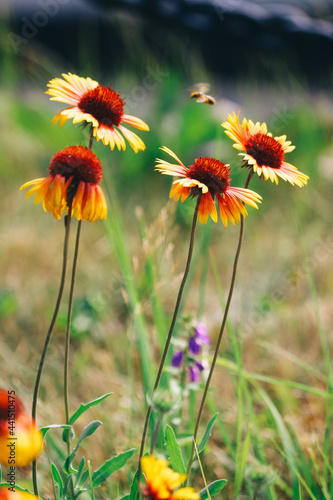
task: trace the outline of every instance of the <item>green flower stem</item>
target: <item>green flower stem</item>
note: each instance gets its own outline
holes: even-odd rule
[[[179,309],[180,304],[183,292],[189,272],[193,252],[194,240],[196,226],[200,201],[202,196],[198,196],[196,205],[193,217],[187,261],[182,281],[180,287],[170,327],[164,349],[153,389],[153,396],[159,384],[165,361],[170,344]],[[152,409],[152,402],[148,408],[146,416],[140,449],[138,469],[138,484],[140,483],[141,471],[141,466],[140,462],[142,455],[143,457],[145,443],[149,421]],[[140,497],[140,493],[138,493],[138,498]]]
[[[206,382],[197,417],[193,434],[192,447],[187,469],[187,484],[189,480],[189,475],[191,468],[194,455],[195,447],[198,431],[198,430],[210,384],[215,367],[224,331],[232,298],[236,278],[238,262],[242,246],[244,231],[244,216],[241,214],[239,238],[238,244],[234,260],[233,268],[230,286],[223,317],[218,338],[216,345],[214,354],[208,377]],[[244,187],[247,188],[254,172],[251,170],[248,176]]]
[[[161,413],[156,424],[153,437],[152,439],[150,451],[150,455],[153,454],[154,449],[159,431],[161,425],[162,419],[162,413]]]
[[[51,337],[58,313],[64,288],[67,264],[68,248],[68,244],[70,232],[71,216],[69,215],[65,220],[65,234],[63,252],[63,261],[60,285],[57,299],[52,319],[47,333],[42,352],[38,368],[34,389],[32,405],[32,418],[36,421],[36,413],[38,394],[42,372],[46,355],[46,354]],[[35,460],[32,464],[32,478],[34,493],[38,497],[37,470],[37,461]]]
[[[91,125],[91,128],[89,138],[89,142],[88,149],[92,150],[93,143],[94,139],[93,131],[93,127]]]
[[[69,362],[70,340],[70,332],[72,315],[74,291],[76,272],[78,256],[80,238],[82,222],[80,219],[78,222],[76,239],[75,248],[74,254],[70,289],[68,306],[66,330],[65,350],[64,373],[64,398],[65,412],[66,424],[70,425],[69,404]],[[71,452],[70,447],[70,429],[66,429],[67,456],[69,456]],[[74,498],[74,484],[73,477],[71,477],[71,490],[72,498]]]
[[[70,426],[69,399],[69,364],[70,342],[70,335],[72,315],[75,282],[79,248],[80,238],[82,225],[82,221],[80,219],[78,222],[73,262],[69,298],[67,316],[65,340],[65,349],[64,372],[64,400],[66,424]],[[65,430],[67,450],[67,456],[69,456],[71,452],[70,445],[70,429]],[[92,150],[93,142],[94,138],[93,133],[93,128],[91,127],[89,138],[89,149]],[[74,499],[75,494],[73,477],[71,477],[70,485],[72,498]],[[71,213],[71,206],[70,211]]]

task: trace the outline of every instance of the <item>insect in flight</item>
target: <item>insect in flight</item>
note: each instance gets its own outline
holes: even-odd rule
[[[216,100],[211,96],[206,94],[210,87],[209,84],[205,83],[197,83],[191,90],[190,98],[196,100],[196,102],[201,103],[205,103],[210,105],[214,105],[216,104]]]

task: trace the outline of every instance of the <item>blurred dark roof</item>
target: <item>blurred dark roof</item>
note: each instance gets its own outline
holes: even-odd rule
[[[309,77],[329,73],[333,64],[333,2],[329,0],[292,0],[288,1],[268,0],[264,2],[256,0],[90,0],[11,0],[9,7],[11,25],[17,34],[21,36],[25,20],[40,25],[35,36],[37,42],[45,43],[71,60],[75,59],[82,38],[78,39],[76,30],[79,24],[86,26],[89,41],[89,23],[98,23],[98,44],[103,56],[113,60],[119,57],[126,57],[126,50],[119,30],[115,29],[115,23],[119,21],[118,13],[127,13],[131,18],[131,23],[136,19],[140,20],[140,27],[143,31],[142,39],[147,49],[163,53],[163,57],[167,57],[163,50],[171,31],[202,52],[209,68],[222,73],[238,72],[242,66],[256,69],[256,65],[261,56],[291,60],[298,70],[305,72]],[[47,23],[43,27],[43,12]],[[122,17],[122,22],[126,23],[126,17]]]

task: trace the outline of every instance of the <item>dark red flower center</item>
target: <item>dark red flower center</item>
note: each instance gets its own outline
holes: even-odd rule
[[[77,183],[77,186],[80,181],[91,184],[99,184],[102,178],[102,166],[100,161],[92,151],[85,147],[79,146],[70,146],[59,152],[53,158],[50,163],[49,171],[52,176],[59,174],[67,179],[72,176]]]
[[[267,134],[257,133],[249,138],[245,146],[247,154],[251,155],[256,161],[259,167],[265,166],[270,167],[276,169],[280,168],[284,159],[284,154],[282,146],[277,140]]]
[[[91,114],[99,123],[110,127],[117,126],[121,123],[124,111],[124,100],[120,98],[120,94],[112,90],[111,87],[98,86],[96,88],[85,93],[78,104],[80,110],[85,113]]]
[[[16,394],[14,395],[11,394],[12,391],[8,392],[8,391],[4,389],[0,389],[0,435],[8,432],[8,420],[15,420],[23,411],[23,405],[22,403]]]
[[[190,166],[187,175],[187,177],[194,179],[206,185],[213,199],[215,195],[224,193],[230,183],[230,177],[229,168],[223,163],[215,159],[207,157],[199,157],[194,164]],[[200,193],[193,192],[193,194],[198,194]]]

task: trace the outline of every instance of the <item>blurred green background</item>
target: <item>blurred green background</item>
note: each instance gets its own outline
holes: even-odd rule
[[[47,81],[69,71],[114,87],[126,100],[126,113],[138,116],[150,125],[150,133],[138,132],[147,148],[136,155],[128,146],[125,152],[112,151],[98,142],[93,146],[104,167],[103,189],[108,195],[109,223],[83,223],[73,318],[71,364],[72,408],[112,390],[114,394],[93,414],[106,424],[95,440],[94,454],[97,460],[139,443],[145,405],[141,379],[143,356],[136,345],[138,310],[133,310],[133,300],[143,316],[152,354],[158,363],[161,337],[166,333],[184,267],[194,202],[178,203],[168,201],[171,179],[154,172],[155,157],[163,157],[160,146],[171,148],[188,166],[200,155],[214,156],[231,165],[233,185],[242,186],[246,180],[236,151],[220,125],[232,111],[255,121],[265,122],[274,136],[285,135],[297,147],[286,159],[311,178],[307,186],[300,189],[282,181],[277,186],[254,178],[250,187],[262,195],[263,203],[259,210],[249,209],[230,322],[243,341],[243,367],[249,372],[298,382],[319,391],[326,389],[327,359],[332,342],[332,332],[333,240],[331,205],[332,191],[333,117],[331,68],[311,74],[302,71],[295,51],[284,57],[253,51],[249,60],[242,60],[233,43],[218,50],[235,63],[230,71],[208,62],[193,33],[175,29],[166,21],[159,38],[154,21],[127,10],[109,8],[103,11],[103,23],[111,31],[110,40],[99,31],[100,23],[75,13],[75,2],[58,4],[59,12],[30,39],[20,40],[24,18],[32,20],[32,15],[13,11],[10,4],[1,6],[1,102],[0,225],[1,229],[0,338],[1,385],[17,390],[29,409],[37,364],[57,293],[62,256],[64,225],[19,192],[19,187],[30,179],[47,176],[49,161],[57,151],[69,145],[89,143],[87,132],[67,122],[62,129],[51,125],[51,119],[63,106],[50,101],[45,93]],[[213,344],[220,326],[223,300],[219,293],[226,295],[239,228],[211,222],[198,228],[192,275],[183,306],[184,311],[205,321]],[[304,450],[322,439],[325,428],[325,400],[316,394],[281,385],[264,384],[286,422],[292,425]],[[66,319],[66,293],[49,351],[40,393],[39,425],[63,422],[62,397],[63,332]],[[233,434],[237,404],[233,375],[225,366],[219,366],[214,379],[214,398],[224,424]],[[219,434],[212,443],[208,463],[219,478],[233,474],[224,441]],[[274,425],[263,409],[263,400],[255,399],[265,441],[269,442],[269,463],[285,476],[283,460],[270,440]],[[191,86],[199,82],[208,82],[217,105],[199,104],[189,98]],[[233,349],[227,334],[220,355],[225,359],[233,360]],[[163,314],[155,316],[154,299],[158,296]],[[48,35],[61,41],[62,49],[47,41]],[[147,271],[152,261],[155,274],[153,281]],[[311,273],[312,295],[306,270]],[[135,288],[135,300],[131,294],[131,282]],[[155,325],[157,316],[163,326]]]

